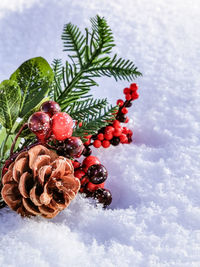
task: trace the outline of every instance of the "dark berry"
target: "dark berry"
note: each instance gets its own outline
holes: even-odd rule
[[[92,135],[91,139],[94,140],[95,140],[99,137],[98,136],[97,134],[93,135]]]
[[[28,127],[33,133],[37,135],[40,140],[45,139],[50,131],[51,127],[50,122],[50,118],[48,114],[43,112],[34,112],[29,118],[28,123]]]
[[[108,174],[106,168],[101,164],[96,164],[94,165],[93,165],[88,168],[87,175],[91,183],[92,182],[94,184],[100,184],[104,182],[107,178]]]
[[[85,150],[84,148],[82,155],[86,157],[90,156],[92,152],[92,151],[89,147],[85,146]]]
[[[71,138],[67,138],[64,143],[65,145],[65,154],[69,157],[76,157],[76,158],[80,157],[84,149],[84,146],[80,138],[76,137],[69,137]]]
[[[51,117],[56,113],[60,112],[61,110],[60,106],[59,105],[59,104],[54,101],[47,101],[45,102],[41,105],[41,106],[40,110],[46,113],[49,113],[47,114]]]
[[[52,128],[53,134],[56,140],[62,141],[72,136],[73,128],[73,122],[72,118],[66,113],[64,112],[60,112],[55,114],[54,114],[52,118]]]
[[[120,138],[118,137],[113,137],[113,139],[109,142],[114,146],[115,146],[119,145],[120,141]]]
[[[102,204],[103,204],[104,209],[105,208],[111,204],[112,200],[112,196],[111,192],[107,189],[100,188],[96,190],[94,194],[94,198],[97,199],[98,202]]]
[[[118,114],[116,117],[116,119],[120,121],[121,122],[125,122],[126,118],[124,114]]]

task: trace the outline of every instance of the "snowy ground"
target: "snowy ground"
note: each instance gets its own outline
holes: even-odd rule
[[[52,220],[36,219],[24,219],[7,209],[0,210],[0,267],[21,267],[25,266],[50,267],[82,266],[89,267],[111,266],[178,267],[200,266],[200,144],[199,140],[200,122],[200,6],[200,0],[132,0],[58,1],[48,0],[40,1],[0,0],[0,80],[6,79],[23,61],[31,57],[42,56],[51,62],[53,58],[66,57],[61,51],[60,35],[64,23],[71,21],[84,28],[89,25],[89,18],[97,14],[104,15],[113,29],[117,45],[116,51],[123,57],[132,59],[143,73],[143,78],[137,81],[140,88],[140,99],[136,101],[131,114],[133,119],[129,126],[134,130],[134,144],[127,146],[121,146],[107,150],[101,149],[95,153],[109,169],[109,179],[106,186],[113,192],[113,202],[110,209],[105,211],[95,207],[85,199],[78,197],[69,208]],[[125,82],[117,83],[111,79],[103,79],[100,86],[94,93],[98,96],[107,96],[112,103],[121,95],[122,89],[129,84]]]

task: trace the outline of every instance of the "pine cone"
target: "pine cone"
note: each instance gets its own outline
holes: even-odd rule
[[[13,163],[9,166],[8,170],[2,179],[3,187],[1,193],[4,200],[9,207],[23,216],[28,216],[41,215],[47,218],[52,218],[69,205],[71,200],[75,197],[80,187],[79,179],[74,177],[73,165],[69,159],[59,156],[54,152],[41,145],[37,145],[26,152],[21,152],[17,157]]]

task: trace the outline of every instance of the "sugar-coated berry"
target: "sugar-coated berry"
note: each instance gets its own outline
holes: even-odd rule
[[[66,113],[64,112],[60,112],[55,114],[54,114],[52,118],[52,128],[53,134],[56,140],[61,141],[65,140],[67,138],[71,137],[73,132],[73,122],[72,118]]]
[[[103,133],[99,133],[97,137],[99,141],[100,139],[100,141],[104,140],[104,136]]]
[[[87,171],[87,175],[89,179],[89,181],[93,183],[94,184],[99,184],[104,183],[107,178],[108,174],[106,168],[101,164],[95,164],[91,166],[90,166]]]
[[[105,132],[104,137],[106,140],[111,140],[113,138],[113,134],[111,133],[106,133]]]
[[[117,104],[120,108],[121,107],[124,105],[124,101],[122,99],[118,99],[120,100],[117,100]]]
[[[40,112],[36,112],[31,115],[28,120],[28,127],[33,133],[37,135],[40,140],[44,140],[48,135],[51,129],[50,120],[50,118],[48,114],[44,112],[38,111]]]
[[[84,176],[86,175],[84,171],[82,170],[77,170],[74,172],[74,176],[80,179]]]
[[[55,114],[61,111],[61,109],[58,103],[54,101],[50,101],[52,100],[48,101],[47,101],[42,104],[40,108],[40,110],[46,113],[49,113],[47,114],[51,117]]]
[[[121,111],[123,114],[127,114],[128,113],[128,109],[125,107],[124,106],[121,110]]]
[[[110,147],[110,141],[108,140],[104,140],[102,141],[102,145],[105,149],[106,148]]]
[[[101,164],[101,163],[97,157],[91,155],[87,157],[83,160],[82,164],[85,172],[87,172],[88,168],[92,165],[97,164]]]
[[[126,97],[125,97],[127,101],[130,101],[132,98],[131,94],[126,94]]]
[[[76,137],[72,137],[74,136],[71,137],[66,139],[64,143],[65,147],[65,156],[72,157],[76,157],[76,158],[80,157],[84,149],[84,146],[80,138]]]
[[[100,188],[96,190],[94,194],[94,198],[97,199],[98,202],[102,204],[103,204],[104,209],[105,208],[111,204],[112,200],[112,196],[111,192],[108,189]]]
[[[125,88],[123,91],[124,94],[128,94],[132,91],[128,88]]]
[[[128,139],[126,135],[125,134],[121,134],[119,138],[120,138],[120,143],[125,144],[123,143],[128,143]]]
[[[118,120],[114,120],[113,125],[114,128],[119,128],[120,126],[120,122]]]
[[[120,127],[118,128],[116,128],[113,134],[113,136],[118,137],[122,134],[122,128]]]
[[[136,83],[132,83],[130,86],[131,91],[137,91],[138,89],[138,87]]]
[[[135,93],[131,93],[133,94],[131,95],[133,100],[140,98],[139,97],[139,96],[138,92],[133,92]]]
[[[119,145],[120,141],[120,138],[118,137],[113,137],[113,139],[109,142],[114,146],[115,146]]]
[[[101,141],[99,140],[94,140],[93,145],[95,148],[100,148],[101,146]]]

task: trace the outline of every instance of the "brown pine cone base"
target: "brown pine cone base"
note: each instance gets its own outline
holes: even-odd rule
[[[2,179],[3,187],[1,193],[3,199],[9,207],[23,216],[31,216],[40,215],[46,218],[54,218],[59,212],[67,207],[76,195],[80,188],[80,183],[78,178],[74,177],[74,171],[72,163],[69,159],[59,156],[54,152],[41,145],[36,146],[31,148],[29,151],[20,153],[15,160],[9,167],[8,170]]]

